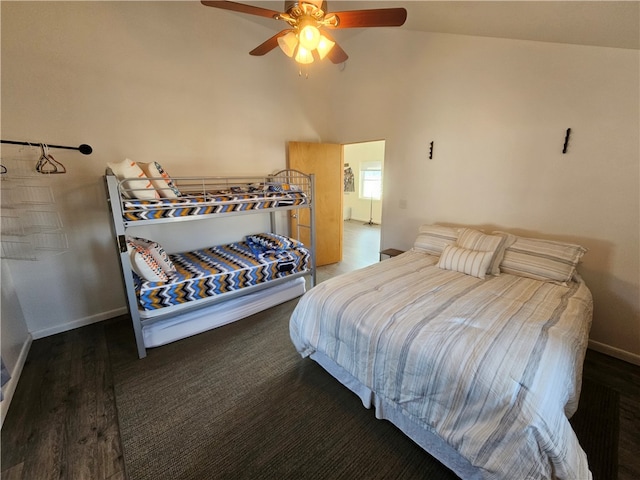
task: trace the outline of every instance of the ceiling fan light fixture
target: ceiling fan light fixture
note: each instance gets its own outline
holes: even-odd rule
[[[317,47],[317,51],[319,56],[322,61],[325,57],[331,50],[335,46],[335,42],[329,39],[325,36],[321,34],[321,37]]]
[[[321,35],[315,21],[310,17],[303,17],[299,22],[298,26],[299,30],[299,39],[300,45],[309,51],[316,49],[320,41]]]
[[[289,57],[293,57],[296,48],[298,44],[298,40],[294,32],[290,31],[285,36],[278,37],[277,41],[279,46],[284,53]]]
[[[312,51],[306,49],[301,45],[299,45],[295,57],[295,61],[301,64],[309,64],[314,61]]]

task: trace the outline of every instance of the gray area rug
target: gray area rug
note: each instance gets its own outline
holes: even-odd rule
[[[148,358],[137,360],[131,325],[126,320],[113,322],[107,329],[120,428],[127,472],[130,480],[161,479],[376,479],[457,479],[454,474],[431,457],[388,422],[375,419],[373,411],[365,409],[359,399],[311,360],[301,358],[289,340],[288,321],[297,299],[235,323],[168,345],[148,351]],[[593,389],[586,382],[579,411],[587,412],[574,418],[596,451],[598,465],[592,465],[595,480],[614,477],[617,460],[617,393],[596,384]]]

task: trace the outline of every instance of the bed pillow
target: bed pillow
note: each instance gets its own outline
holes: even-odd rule
[[[456,243],[458,236],[458,228],[435,225],[424,225],[420,226],[418,236],[414,243],[413,250],[430,254],[436,256],[440,256],[447,245],[452,245]]]
[[[127,239],[145,250],[155,261],[167,275],[176,271],[176,268],[169,256],[161,245],[154,241],[138,237],[130,237]]]
[[[147,249],[128,239],[127,241],[127,245],[133,271],[144,280],[151,282],[167,282],[168,278],[167,274],[162,269]]]
[[[133,161],[128,158],[121,162],[108,162],[107,164],[117,178],[121,180],[132,178],[137,178],[140,180],[130,180],[122,183],[122,187],[127,190],[122,193],[128,198],[134,198],[146,200],[159,198],[159,195],[141,168]]]
[[[489,251],[472,250],[451,245],[447,245],[444,249],[438,264],[439,268],[459,272],[479,278],[484,279],[488,268],[493,257],[493,252]]]
[[[460,230],[456,245],[462,248],[487,252],[492,252],[493,255],[487,273],[497,276],[500,272],[500,264],[503,258],[506,243],[508,239],[507,234],[500,234],[488,235],[474,229],[468,228],[464,228]]]
[[[285,236],[272,233],[260,233],[246,236],[246,241],[252,243],[265,250],[272,250],[279,251],[294,248],[303,244],[297,240]]]
[[[158,162],[150,162],[148,163],[138,163],[138,165],[145,174],[150,180],[153,186],[161,197],[166,198],[176,198],[180,196],[180,192],[175,185],[172,180]]]
[[[295,192],[301,191],[301,188],[299,186],[286,183],[271,183],[268,187],[268,191],[273,192],[286,192],[290,191]]]
[[[576,267],[587,249],[579,245],[561,242],[521,237],[516,237],[515,242],[505,250],[504,257],[500,266],[501,272],[522,276],[539,280],[556,282],[564,284],[572,279],[576,271]]]

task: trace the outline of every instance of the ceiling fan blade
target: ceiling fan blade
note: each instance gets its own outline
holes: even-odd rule
[[[276,34],[255,48],[249,53],[254,56],[260,56],[264,55],[272,50],[278,46],[278,38],[287,34],[288,33],[294,31],[291,29],[286,29]]]
[[[201,0],[202,5],[223,9],[260,16],[275,19],[281,14],[279,12],[272,10],[253,6],[229,1],[219,1]]]
[[[327,56],[332,63],[337,64],[343,63],[349,58],[347,53],[336,43]]]
[[[345,62],[349,58],[347,53],[341,48],[333,37],[325,30],[321,33],[330,40],[335,43],[335,44],[329,52],[327,56],[331,62],[335,64],[339,64]]]
[[[332,12],[332,14],[337,16],[340,21],[336,27],[327,26],[330,28],[356,28],[371,27],[394,26],[402,26],[406,20],[407,12],[405,8],[389,8],[387,9],[379,9],[361,10],[337,12]]]

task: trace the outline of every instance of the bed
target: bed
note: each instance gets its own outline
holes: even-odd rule
[[[264,176],[226,177],[171,177],[158,162],[142,163],[126,160],[109,164],[105,176],[107,196],[130,316],[134,330],[139,358],[145,357],[147,348],[160,346],[240,319],[301,295],[306,291],[307,279],[311,287],[315,284],[315,221],[313,199],[314,177],[291,169]],[[167,253],[157,239],[144,238],[136,234],[136,227],[176,224],[186,221],[213,221],[235,215],[269,215],[271,229],[247,235],[238,241],[219,245],[206,244],[187,252]],[[296,231],[289,231],[288,214],[296,214],[300,210],[307,210],[306,221],[296,221]],[[307,239],[304,245],[298,240],[303,237]],[[287,231],[278,233],[282,228],[283,222]]]
[[[135,225],[154,224],[184,220],[197,220],[229,214],[246,214],[303,208],[310,208],[313,188],[311,176],[292,170],[285,170],[266,176],[223,177],[219,176],[177,177],[168,175],[164,168],[156,162],[138,163],[127,159],[122,162],[110,163],[107,173],[107,181],[112,181],[114,190],[110,197],[111,201],[118,203],[118,212],[125,224],[129,226]]]
[[[205,186],[199,193],[184,194],[176,198],[140,199],[123,199],[123,215],[125,220],[131,222],[153,220],[184,218],[199,215],[212,215],[236,212],[247,212],[275,208],[305,206],[308,200],[307,194],[301,191],[281,190],[292,187],[288,184],[272,182],[249,185],[228,190],[218,185]]]
[[[387,419],[462,478],[505,479],[591,479],[586,457],[568,421],[577,408],[581,385],[583,363],[592,316],[592,296],[575,269],[585,250],[578,245],[519,237],[502,232],[487,235],[474,229],[423,225],[411,251],[357,271],[327,280],[308,291],[300,300],[291,317],[290,330],[293,343],[302,356],[312,358],[359,396],[366,408],[374,407],[378,418]]]
[[[209,247],[192,251],[164,255],[164,260],[158,260],[162,253],[148,256],[144,258],[138,252],[163,251],[158,244],[142,238],[128,237],[130,248],[138,313],[140,317],[145,347],[155,347],[223,325],[299,296],[306,291],[306,282],[301,276],[311,271],[311,253],[300,241],[280,235],[268,233],[248,235],[245,241]],[[152,278],[151,268],[158,273],[165,272],[165,278]],[[253,289],[252,293],[238,297],[247,289]],[[204,312],[199,309],[203,305],[210,307]],[[158,266],[164,261],[166,265]]]

